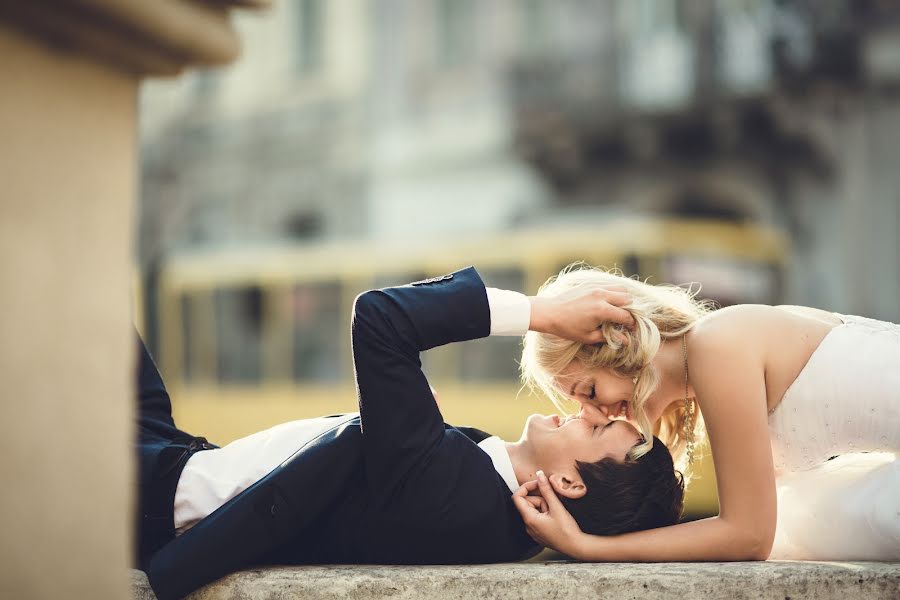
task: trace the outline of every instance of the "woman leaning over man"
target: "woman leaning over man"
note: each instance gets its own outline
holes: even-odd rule
[[[649,450],[654,434],[668,446],[680,471],[688,469],[701,437],[708,435],[716,472],[720,507],[718,516],[662,528],[607,537],[587,535],[579,529],[544,477],[521,487],[514,498],[530,533],[540,542],[579,559],[601,561],[765,560],[773,550],[778,525],[778,556],[793,558],[897,560],[900,556],[900,461],[895,461],[900,445],[900,325],[797,306],[739,305],[717,310],[684,288],[651,285],[597,269],[570,267],[544,285],[537,296],[560,299],[618,285],[633,297],[629,309],[636,323],[629,330],[607,322],[599,328],[605,343],[580,343],[533,331],[526,336],[521,369],[525,380],[557,401],[574,400],[581,405],[581,418],[619,417],[634,422],[648,442],[635,448],[629,457],[634,460]],[[544,502],[526,501],[527,496],[540,494]]]

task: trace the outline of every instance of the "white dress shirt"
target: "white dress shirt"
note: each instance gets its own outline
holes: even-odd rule
[[[181,534],[268,474],[310,440],[331,428],[335,423],[335,417],[321,417],[284,423],[237,440],[221,448],[198,452],[191,456],[184,468],[177,484],[174,503],[174,524],[176,533]],[[490,336],[522,336],[528,329],[530,321],[530,303],[526,296],[517,292],[487,288],[491,322]],[[504,441],[494,435],[478,444],[490,457],[495,468],[512,492],[519,486]]]

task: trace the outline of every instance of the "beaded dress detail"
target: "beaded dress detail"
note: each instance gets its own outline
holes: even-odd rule
[[[837,455],[858,452],[895,452],[900,446],[900,325],[854,316],[839,315],[844,323],[833,328],[822,341],[768,419],[776,471],[790,472],[812,468]]]

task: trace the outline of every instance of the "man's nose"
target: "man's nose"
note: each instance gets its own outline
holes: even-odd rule
[[[592,405],[583,404],[578,416],[592,425],[599,426],[606,425],[609,421],[608,417],[604,414],[603,410]]]

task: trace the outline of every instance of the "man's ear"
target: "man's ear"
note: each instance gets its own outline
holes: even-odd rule
[[[549,481],[555,493],[556,493],[572,500],[579,499],[586,494],[586,486],[577,473],[556,473],[549,475]]]

